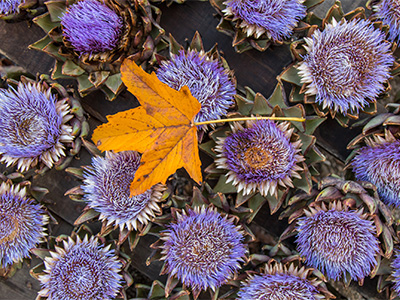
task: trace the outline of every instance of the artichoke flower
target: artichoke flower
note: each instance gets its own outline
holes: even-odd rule
[[[28,181],[23,181],[18,184],[12,184],[11,177],[21,179],[23,175],[15,173],[8,178],[2,174],[0,176],[2,182],[0,186],[0,276],[5,277],[9,277],[13,275],[17,269],[21,267],[24,259],[30,258],[30,253],[32,249],[37,247],[40,243],[44,241],[47,235],[46,228],[49,220],[49,216],[45,209],[35,201],[40,199],[48,190],[37,188],[33,189]]]
[[[192,208],[188,206],[184,210],[172,209],[173,220],[160,234],[160,238],[152,247],[156,249],[161,260],[166,261],[160,274],[169,274],[165,290],[166,298],[178,283],[177,279],[184,284],[184,289],[190,288],[194,299],[198,298],[201,291],[212,290],[212,294],[218,294],[219,287],[232,279],[240,269],[240,264],[245,261],[247,250],[245,243],[245,234],[241,226],[235,224],[235,217],[219,212],[216,207],[212,206],[199,205]]]
[[[0,18],[6,21],[15,22],[27,20],[30,20],[46,11],[46,8],[43,0],[0,0]]]
[[[302,20],[307,14],[307,10],[324,1],[318,0],[311,1],[295,0],[263,0],[259,1],[243,0],[211,0],[210,3],[217,11],[221,18],[220,22],[217,27],[218,30],[234,38],[232,45],[238,53],[254,48],[260,51],[264,51],[272,44],[280,45],[292,36],[295,31],[302,31],[310,26]]]
[[[242,283],[237,300],[259,299],[276,300],[274,299],[289,300],[298,300],[307,299],[311,300],[330,299],[334,297],[327,289],[321,278],[317,277],[314,269],[303,267],[300,263],[295,261],[277,262],[272,259],[261,268],[259,272],[248,271],[248,278]]]
[[[165,199],[168,195],[165,185],[157,184],[142,194],[130,197],[130,185],[133,180],[140,163],[140,154],[134,151],[123,151],[118,153],[106,152],[105,157],[99,156],[92,157],[92,165],[83,167],[82,169],[68,168],[67,172],[75,175],[83,180],[83,184],[66,192],[73,200],[86,202],[87,205],[80,217],[76,220],[75,224],[79,224],[97,218],[103,223],[102,229],[100,235],[104,236],[111,232],[114,228],[119,228],[119,234],[118,243],[121,244],[128,239],[131,250],[137,245],[139,238],[149,231],[152,225],[150,221],[158,215],[162,213],[159,203]]]
[[[56,59],[52,75],[52,79],[65,78],[75,78],[78,82],[78,90],[81,96],[86,95],[95,89],[101,89],[109,100],[114,100],[124,87],[121,77],[120,68],[122,62],[127,56],[133,57],[136,63],[146,65],[153,55],[164,31],[158,24],[161,14],[160,10],[152,5],[146,0],[122,1],[108,0],[104,1],[92,0],[81,0],[76,2],[64,1],[46,1],[49,12],[32,20],[47,33],[45,37],[30,46],[30,48],[43,51]]]
[[[16,165],[19,170],[23,172],[38,165],[40,173],[54,166],[58,169],[64,168],[80,150],[81,142],[79,138],[88,135],[88,125],[85,119],[84,114],[79,102],[75,99],[60,85],[47,80],[44,74],[37,82],[22,76],[19,82],[10,80],[8,89],[0,89],[0,96],[1,100],[0,109],[1,120],[0,125],[2,129],[0,135],[0,161],[8,166]]]
[[[89,234],[84,234],[84,227],[77,232],[73,232],[71,236],[61,236],[49,239],[50,249],[35,249],[35,253],[44,261],[31,270],[31,275],[41,282],[41,289],[38,293],[38,299],[54,299],[65,300],[74,299],[111,300],[119,297],[126,299],[124,288],[132,283],[133,281],[129,274],[125,271],[129,265],[122,253],[111,248],[111,244],[105,246],[105,241]]]
[[[179,91],[184,86],[188,86],[191,93],[201,104],[201,108],[199,112],[195,117],[194,122],[200,122],[219,119],[226,114],[228,109],[234,105],[234,97],[236,94],[236,81],[226,61],[221,57],[219,52],[215,46],[206,53],[204,49],[200,34],[196,32],[189,46],[186,50],[170,35],[170,60],[160,57],[160,67],[155,71],[160,81]],[[201,129],[206,130],[208,127],[202,124]]]
[[[210,133],[211,140],[203,142],[199,147],[212,157],[214,162],[206,168],[208,179],[218,180],[217,185],[212,189],[216,193],[236,194],[234,206],[238,208],[247,202],[253,213],[253,217],[267,201],[269,205],[271,213],[277,212],[293,187],[297,187],[307,192],[311,191],[312,184],[310,176],[318,174],[312,165],[325,159],[315,145],[316,138],[312,136],[313,131],[325,120],[311,115],[303,122],[280,122],[261,120],[242,121],[219,127]],[[279,83],[274,92],[268,100],[258,93],[257,94],[247,87],[246,96],[237,95],[236,100],[238,107],[238,113],[228,115],[228,117],[255,116],[295,117],[305,118],[304,108],[300,105],[289,107],[285,104],[283,87]]]
[[[278,76],[278,80],[292,83],[292,92],[289,100],[294,103],[303,102],[309,106],[308,110],[313,109],[319,116],[323,117],[329,114],[343,126],[347,126],[349,119],[357,119],[360,112],[372,114],[376,113],[376,101],[383,97],[390,89],[388,81],[394,71],[398,66],[395,62],[392,54],[393,46],[384,38],[387,27],[383,27],[381,23],[373,23],[365,19],[365,13],[363,8],[358,8],[346,14],[343,13],[340,2],[336,1],[322,21],[316,17],[310,18],[310,27],[305,38],[292,43],[291,50],[296,61]]]
[[[373,11],[372,18],[382,22],[385,25],[389,26],[388,36],[388,40],[395,42],[398,42],[400,37],[400,3],[395,0],[378,0],[380,1],[373,0],[369,0],[366,4],[367,8]]]
[[[389,210],[379,198],[373,185],[366,182],[347,181],[337,177],[328,177],[320,181],[317,189],[313,189],[312,194],[299,193],[291,198],[288,203],[288,208],[282,213],[281,218],[288,217],[290,225],[281,237],[281,241],[292,235],[296,235],[296,242],[299,255],[305,258],[305,264],[321,271],[328,279],[337,280],[343,280],[346,284],[350,284],[351,280],[358,280],[361,285],[365,277],[369,275],[373,278],[378,272],[382,261],[389,259],[393,252],[393,244],[396,239],[392,225],[394,221]]]
[[[384,203],[395,208],[400,208],[400,199],[398,185],[398,166],[400,162],[400,153],[398,149],[399,145],[400,133],[399,134],[400,124],[398,121],[398,115],[400,111],[400,105],[397,103],[391,103],[386,106],[387,111],[376,116],[359,122],[352,126],[364,125],[361,133],[357,136],[348,144],[348,148],[353,150],[347,159],[347,164],[357,180],[368,181],[376,186],[378,194]]]

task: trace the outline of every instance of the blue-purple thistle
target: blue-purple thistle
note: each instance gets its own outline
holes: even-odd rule
[[[218,60],[209,58],[206,54],[192,50],[186,52],[182,50],[177,55],[171,54],[171,60],[163,62],[161,66],[157,71],[157,76],[160,81],[179,91],[185,84],[189,89],[192,95],[200,102],[201,106],[199,113],[195,116],[194,121],[197,122],[219,119],[226,114],[228,108],[234,104],[233,98],[236,93],[235,84],[230,78],[228,73]]]
[[[227,182],[231,182],[237,187],[239,192],[243,191],[244,196],[258,190],[261,194],[265,196],[269,193],[272,195],[276,194],[278,186],[293,187],[292,182],[292,177],[301,178],[297,172],[303,169],[296,164],[304,160],[303,156],[299,154],[301,145],[300,140],[293,142],[290,141],[293,130],[287,122],[276,124],[272,121],[268,120],[260,120],[253,122],[248,122],[247,128],[242,127],[239,123],[234,123],[233,129],[233,133],[227,137],[219,140],[215,149],[219,158],[216,160],[217,168],[229,170],[227,174]]]
[[[61,156],[65,156],[64,147],[63,143],[67,143],[73,141],[72,130],[71,126],[64,124],[70,120],[73,116],[69,114],[70,110],[69,106],[64,99],[57,101],[56,96],[52,94],[50,89],[45,89],[39,84],[27,84],[19,83],[18,90],[12,88],[6,89],[0,89],[0,146],[1,162],[5,162],[9,166],[15,164],[23,172],[35,165],[40,161],[50,168],[59,160]]]
[[[214,290],[233,277],[236,272],[240,269],[240,262],[244,261],[244,257],[246,252],[246,248],[243,242],[244,238],[244,234],[239,226],[235,226],[232,218],[224,217],[213,208],[202,206],[201,208],[197,207],[181,214],[177,213],[177,219],[176,223],[172,223],[167,230],[163,232],[161,238],[164,242],[161,259],[166,261],[166,272],[171,276],[175,276],[186,286],[191,288],[196,295],[202,290],[210,288]]]
[[[110,246],[105,247],[99,244],[97,238],[85,236],[82,241],[78,236],[76,242],[70,238],[63,243],[63,247],[55,247],[56,251],[51,251],[51,257],[46,257],[44,261],[46,269],[43,271],[47,274],[39,276],[42,288],[38,293],[39,296],[52,300],[110,300],[115,298],[122,287],[123,277],[121,273],[122,264],[118,259],[113,250],[110,250]]]
[[[101,1],[93,0],[82,0],[70,6],[67,12],[61,17],[61,24],[63,27],[63,35],[71,44],[75,50],[83,54],[89,54],[110,51],[117,47],[123,28],[123,19],[114,11]]]
[[[296,228],[298,232],[296,241],[298,250],[301,256],[305,257],[306,264],[319,270],[326,275],[328,279],[338,280],[343,277],[346,278],[346,272],[354,280],[361,280],[370,273],[377,263],[376,257],[379,253],[379,242],[376,236],[376,229],[371,221],[366,219],[367,215],[362,213],[362,211],[354,211],[343,209],[340,203],[335,203],[327,209],[324,205],[322,207],[310,208],[310,211],[305,211],[306,216],[299,219]]]
[[[238,295],[238,300],[264,299],[265,300],[311,300],[324,299],[323,295],[319,294],[316,288],[311,282],[304,278],[290,274],[278,274],[260,274],[251,277],[241,289]]]
[[[397,249],[395,249],[394,252],[394,258],[391,264],[392,269],[392,273],[394,285],[393,288],[395,292],[396,292],[399,297],[400,293],[400,251]]]
[[[253,35],[258,38],[265,33],[269,38],[277,41],[281,41],[286,38],[290,37],[299,20],[306,16],[306,9],[307,9],[302,0],[229,0],[223,3],[227,6],[223,11],[226,17],[231,17],[233,21],[238,21],[238,28],[242,28],[247,35],[249,37]]]
[[[389,33],[388,38],[390,41],[394,41],[398,42],[400,37],[400,2],[396,0],[382,0],[372,7],[375,12],[373,16],[379,19],[385,25],[389,25]]]
[[[22,2],[23,4],[23,0],[0,0],[0,15],[8,15],[16,13],[20,12],[19,11],[19,6]]]
[[[45,226],[48,222],[48,217],[45,212],[39,204],[35,204],[33,200],[26,195],[26,190],[17,185],[11,185],[3,182],[0,187],[0,268],[5,268],[24,259],[30,257],[29,253],[30,249],[35,248],[43,239],[46,235],[45,230]]]
[[[391,142],[387,141],[382,141],[382,143],[373,143],[358,150],[357,154],[351,162],[356,179],[362,181],[367,181],[373,183],[377,188],[378,193],[381,199],[385,204],[400,207],[400,141],[396,140]]]
[[[390,50],[391,46],[385,39],[384,33],[378,29],[368,20],[356,19],[349,22],[343,19],[338,24],[334,18],[331,24],[327,24],[322,32],[317,29],[310,38],[305,38],[307,54],[298,68],[299,74],[302,78],[301,82],[307,84],[305,91],[306,95],[315,96],[315,102],[325,108],[335,112],[339,112],[345,115],[349,113],[356,114],[371,102],[376,100],[379,94],[385,90],[384,84],[390,77],[390,69],[394,61],[392,54]]]
[[[87,168],[84,174],[84,184],[81,188],[85,191],[84,199],[90,207],[101,213],[100,219],[106,221],[107,225],[114,224],[120,227],[121,231],[125,227],[129,230],[137,229],[140,224],[147,224],[150,218],[161,212],[158,203],[162,197],[162,191],[166,189],[160,184],[156,184],[152,188],[141,194],[136,196],[130,197],[130,187],[140,163],[140,157],[139,153],[132,151],[124,151],[118,153],[106,152],[106,157],[94,157],[92,160],[92,166]]]

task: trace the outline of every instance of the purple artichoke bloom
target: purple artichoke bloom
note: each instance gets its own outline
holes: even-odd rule
[[[90,207],[101,213],[100,219],[106,221],[108,225],[115,223],[122,230],[125,226],[129,230],[137,229],[140,224],[147,224],[151,217],[154,217],[155,213],[162,213],[158,203],[162,197],[162,193],[166,188],[160,184],[155,185],[150,189],[139,195],[130,197],[130,187],[140,163],[140,157],[139,153],[132,151],[124,151],[118,153],[106,152],[106,157],[94,157],[92,160],[92,166],[87,168],[84,174],[84,184],[82,187],[85,193],[84,198]]]
[[[45,275],[38,276],[43,288],[38,293],[39,296],[46,297],[50,300],[109,300],[114,299],[117,294],[121,289],[121,285],[123,278],[121,272],[122,264],[118,259],[113,250],[110,250],[110,246],[104,247],[98,244],[98,239],[93,237],[89,239],[86,235],[82,241],[78,236],[76,242],[69,238],[68,241],[64,241],[63,247],[55,247],[56,251],[51,251],[51,257],[45,257]]]
[[[5,268],[30,256],[29,253],[30,249],[35,248],[43,239],[46,235],[44,226],[48,223],[48,217],[45,212],[39,204],[35,204],[33,200],[26,195],[26,190],[17,185],[14,186],[3,182],[0,187],[0,268]]]
[[[321,295],[313,284],[306,279],[290,274],[263,274],[252,276],[241,289],[238,295],[238,300],[264,299],[265,300],[310,300],[325,299],[323,295]]]
[[[363,147],[359,150],[357,154],[351,162],[356,179],[362,181],[367,181],[373,183],[377,188],[378,193],[380,197],[385,204],[400,207],[400,156],[400,141],[397,140],[393,142],[385,142]]]
[[[19,5],[23,3],[23,0],[0,0],[0,15],[8,15],[16,13],[20,12],[19,11]]]
[[[355,114],[368,105],[369,101],[375,101],[379,94],[385,90],[384,84],[390,77],[390,69],[394,61],[390,50],[391,46],[385,39],[383,32],[375,28],[370,21],[358,19],[348,22],[344,19],[338,23],[333,19],[331,24],[327,24],[323,31],[316,30],[310,38],[305,38],[307,54],[298,69],[302,78],[301,82],[307,84],[305,91],[306,95],[315,95],[315,103],[322,105],[323,109],[328,108],[332,111],[341,113],[345,115],[349,113]]]
[[[73,141],[72,130],[71,126],[64,124],[70,120],[73,116],[69,114],[70,110],[69,106],[64,99],[57,101],[56,96],[52,94],[50,89],[47,90],[39,84],[27,84],[19,83],[17,91],[11,87],[8,89],[0,89],[0,146],[1,162],[5,162],[9,166],[15,164],[23,172],[34,166],[40,161],[50,168],[58,161],[61,156],[65,156],[63,143],[67,143]]]
[[[228,108],[235,103],[232,100],[236,93],[235,84],[229,77],[228,73],[219,61],[211,59],[201,52],[200,53],[193,50],[186,53],[182,49],[178,55],[171,54],[171,60],[163,62],[161,66],[157,71],[157,76],[159,80],[176,90],[180,90],[183,86],[187,85],[191,93],[201,104],[201,109],[194,119],[195,122],[199,122],[218,119],[225,115]],[[206,125],[201,128],[205,129]]]
[[[177,222],[170,225],[168,229],[162,233],[161,239],[165,241],[162,252],[166,265],[166,271],[171,276],[175,276],[186,286],[191,288],[195,294],[203,290],[210,288],[214,290],[233,277],[235,272],[240,269],[240,265],[246,252],[246,248],[243,242],[244,237],[240,227],[234,225],[233,218],[224,217],[213,208],[202,206],[202,208],[196,207],[181,214],[177,213]]]
[[[394,284],[393,288],[397,294],[398,295],[400,295],[400,251],[397,249],[395,249],[394,252],[394,258],[391,264],[392,268],[392,275],[394,279],[394,281],[393,279]]]
[[[330,206],[329,211],[325,206],[313,208],[309,211],[305,211],[306,216],[299,219],[297,225],[297,248],[301,256],[305,257],[305,260],[308,265],[319,270],[326,275],[328,279],[339,280],[342,276],[346,278],[346,272],[353,280],[361,280],[370,273],[377,263],[376,257],[379,253],[379,242],[375,234],[376,230],[372,221],[366,219],[368,214],[362,214],[362,210],[358,211],[350,211],[343,209],[340,202]]]
[[[400,35],[400,3],[396,0],[382,0],[372,7],[375,12],[373,17],[380,19],[384,25],[389,25],[389,35],[388,39],[391,41],[399,41]]]
[[[110,51],[117,47],[123,28],[123,19],[115,12],[101,1],[93,0],[82,0],[70,6],[67,12],[61,17],[61,24],[63,27],[63,35],[76,51],[86,54],[96,53]]]
[[[258,190],[261,194],[265,196],[269,193],[272,195],[276,194],[278,186],[288,186],[293,187],[291,177],[301,178],[297,172],[303,169],[296,164],[304,160],[303,156],[298,154],[301,150],[301,141],[290,142],[293,131],[293,128],[289,129],[290,124],[286,122],[276,124],[272,121],[268,120],[259,120],[254,122],[248,122],[247,128],[243,128],[239,123],[234,123],[233,133],[227,137],[219,140],[215,149],[219,158],[216,160],[217,168],[229,170],[227,174],[227,182],[231,182],[238,187],[238,192],[243,191],[244,196]]]
[[[268,37],[276,41],[280,41],[286,38],[290,37],[299,20],[306,16],[306,9],[307,9],[302,0],[229,0],[223,3],[227,6],[223,11],[226,17],[232,17],[232,21],[238,21],[238,26],[244,30],[248,37],[254,35],[258,39],[262,34],[266,33]]]

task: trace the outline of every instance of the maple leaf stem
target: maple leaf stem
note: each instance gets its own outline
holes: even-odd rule
[[[199,125],[203,125],[216,123],[233,122],[237,121],[256,120],[271,120],[284,121],[288,121],[305,122],[306,120],[305,118],[289,117],[239,117],[237,118],[231,118],[215,120],[212,120],[200,122],[193,122],[193,125],[197,126]]]

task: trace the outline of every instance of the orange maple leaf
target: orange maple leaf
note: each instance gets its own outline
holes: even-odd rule
[[[141,106],[130,110],[121,112],[107,117],[108,122],[96,128],[92,138],[102,151],[107,150],[121,151],[132,150],[142,153],[141,163],[135,174],[135,178],[131,185],[131,196],[141,194],[159,182],[165,183],[166,179],[179,168],[184,167],[192,178],[198,182],[202,182],[201,165],[198,151],[197,128],[193,124],[194,116],[199,112],[201,105],[191,94],[185,85],[180,91],[176,91],[160,81],[155,73],[149,74],[136,65],[134,61],[126,59],[121,66],[122,79],[129,91],[137,97]]]

